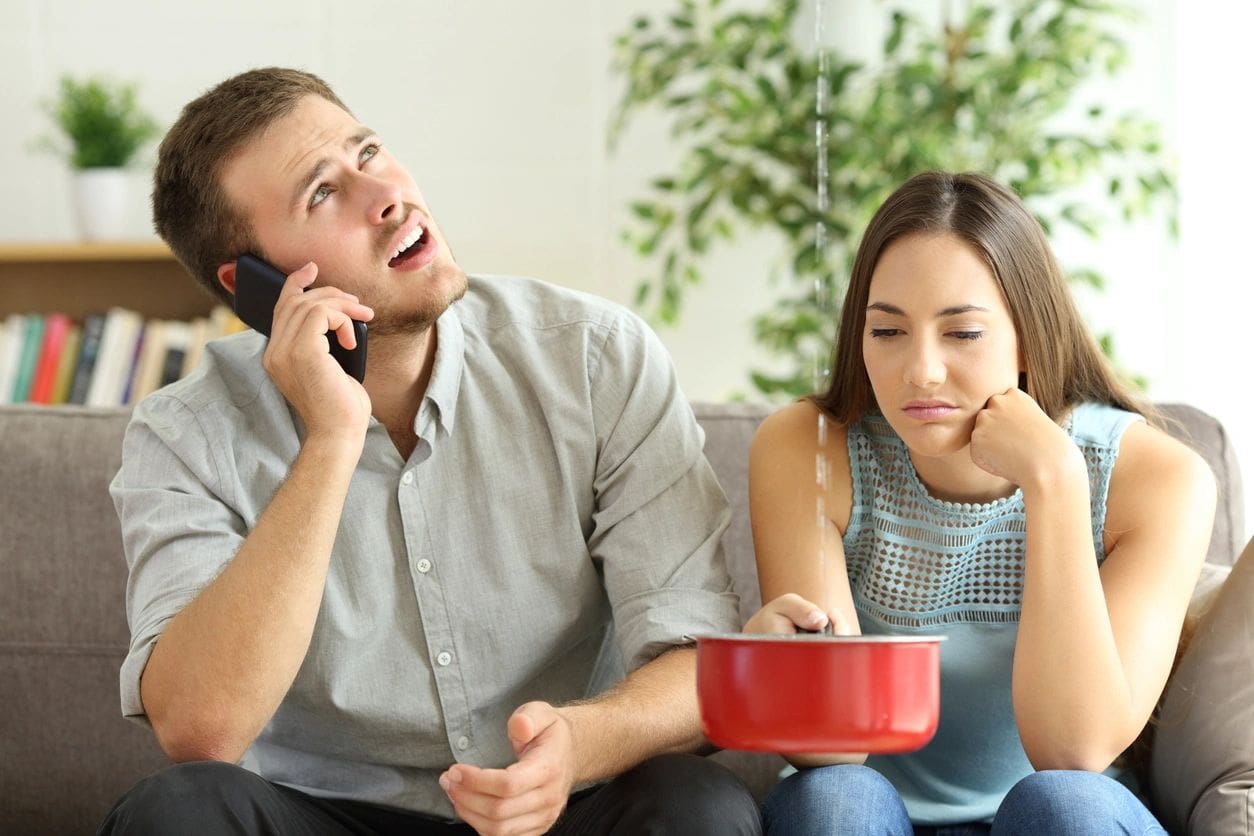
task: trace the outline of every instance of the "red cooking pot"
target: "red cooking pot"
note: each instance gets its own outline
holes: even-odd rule
[[[943,636],[894,636],[762,635],[729,634],[699,637],[697,672],[700,709],[704,732],[711,742],[723,748],[791,753],[888,753],[912,751],[925,745],[936,732],[939,712],[939,644]]]

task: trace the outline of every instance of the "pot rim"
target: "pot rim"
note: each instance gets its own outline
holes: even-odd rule
[[[915,636],[893,635],[830,635],[815,633],[771,634],[717,633],[692,636],[686,638],[694,639],[699,643],[703,641],[726,641],[736,643],[763,643],[798,642],[841,644],[867,644],[938,643],[947,639],[945,635],[923,635]]]

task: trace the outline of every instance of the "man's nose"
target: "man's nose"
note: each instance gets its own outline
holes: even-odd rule
[[[369,178],[367,185],[367,211],[370,222],[374,224],[382,224],[390,222],[398,222],[404,217],[403,198],[402,192],[399,186],[386,180],[375,178]]]

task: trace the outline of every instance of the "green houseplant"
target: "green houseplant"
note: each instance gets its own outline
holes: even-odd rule
[[[63,75],[55,99],[45,104],[45,109],[61,132],[62,138],[43,137],[41,146],[64,157],[74,172],[76,206],[81,234],[88,239],[115,238],[123,234],[128,181],[123,170],[141,148],[159,133],[157,122],[138,104],[135,85],[130,83],[114,83],[95,76],[80,80]]]
[[[1122,3],[1103,0],[972,0],[938,27],[909,12],[885,6],[889,29],[877,65],[864,65],[798,35],[800,0],[763,0],[754,11],[715,0],[678,0],[672,14],[640,18],[615,41],[614,68],[627,82],[610,131],[612,144],[635,113],[652,108],[667,115],[682,157],[677,169],[654,178],[647,195],[633,202],[626,240],[652,270],[637,286],[637,304],[665,324],[679,320],[685,287],[702,280],[701,262],[712,248],[747,228],[775,231],[786,251],[776,276],[781,291],[754,322],[756,342],[787,367],[783,373],[752,372],[753,385],[763,394],[794,395],[813,390],[832,339],[844,286],[861,231],[886,194],[910,176],[927,169],[979,170],[1007,183],[1023,197],[1047,231],[1067,225],[1095,237],[1107,223],[1155,213],[1176,234],[1176,184],[1154,124],[1134,114],[1116,114],[1082,101],[1082,84],[1093,77],[1114,75],[1127,61],[1127,46],[1117,33],[1136,16]],[[1093,270],[1064,265],[1073,280],[1101,287],[1103,279]],[[824,148],[826,199],[820,202],[817,187],[820,148]],[[816,142],[816,125],[826,126],[826,142]],[[821,76],[828,95],[816,96]]]

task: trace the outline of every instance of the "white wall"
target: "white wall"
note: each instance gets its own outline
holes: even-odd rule
[[[252,66],[286,63],[321,74],[412,169],[463,264],[472,271],[530,274],[627,302],[644,268],[618,242],[627,203],[676,156],[660,119],[639,119],[612,158],[606,151],[606,119],[621,90],[621,79],[609,79],[610,41],[635,14],[672,8],[671,0],[576,0],[451,2],[384,0],[364,6],[326,0],[219,0],[213,3],[64,0],[0,0],[0,111],[7,116],[0,137],[0,240],[66,240],[74,235],[67,173],[59,160],[29,151],[31,140],[51,127],[36,103],[51,94],[60,73],[102,72],[142,82],[141,99],[168,125],[184,102],[224,77]],[[1239,94],[1252,12],[1239,5],[1142,0],[1147,20],[1133,32],[1133,64],[1119,83],[1093,88],[1114,106],[1141,110],[1159,120],[1179,154],[1183,205],[1181,242],[1169,242],[1157,224],[1108,233],[1099,245],[1069,237],[1055,241],[1063,263],[1097,265],[1111,281],[1107,293],[1081,299],[1095,327],[1115,332],[1123,362],[1148,378],[1154,398],[1190,401],[1223,418],[1242,453],[1254,510],[1254,436],[1243,333],[1251,300],[1251,261],[1235,245],[1248,236],[1244,212],[1254,177],[1242,153],[1250,144],[1245,97]],[[768,276],[779,255],[772,238],[760,237],[715,255],[679,329],[661,329],[690,397],[712,400],[750,391],[744,370],[758,364],[749,320],[771,295]],[[836,43],[879,42],[880,34],[862,35],[868,10],[850,0],[828,0],[828,31]],[[146,173],[137,171],[130,225],[136,237],[148,237]]]

